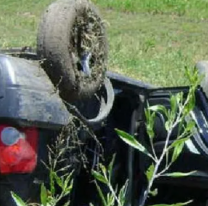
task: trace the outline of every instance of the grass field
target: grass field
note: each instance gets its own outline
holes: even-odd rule
[[[207,13],[208,5],[208,1],[206,0],[92,0],[97,4],[98,4],[103,7],[108,8],[110,8],[118,11],[143,13],[146,12],[153,14],[175,14],[173,15],[192,17],[200,19],[207,18],[208,16],[208,11]]]
[[[109,70],[115,71],[159,86],[175,86],[188,84],[184,73],[184,67],[192,68],[197,61],[208,58],[208,0],[125,0],[94,0],[100,9],[103,17],[105,19],[109,37],[110,52],[109,53]],[[0,0],[0,47],[6,48],[20,46],[30,46],[35,47],[36,41],[37,26],[42,12],[52,0],[6,0]]]

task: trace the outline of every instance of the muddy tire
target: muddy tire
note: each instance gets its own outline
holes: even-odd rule
[[[43,59],[42,67],[43,67],[55,86],[59,88],[60,96],[67,101],[73,101],[79,99],[88,98],[94,94],[101,86],[105,78],[107,55],[107,40],[103,23],[97,10],[88,0],[58,0],[50,5],[43,15],[39,26],[37,44],[37,51],[39,58]]]

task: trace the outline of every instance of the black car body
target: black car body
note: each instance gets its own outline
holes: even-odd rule
[[[48,149],[47,145],[54,141],[62,128],[70,122],[72,115],[66,105],[59,96],[55,86],[51,82],[46,74],[39,65],[37,57],[35,53],[25,52],[14,57],[8,55],[0,54],[0,153],[0,205],[5,206],[11,206],[15,204],[9,192],[13,191],[26,201],[34,202],[39,200],[39,189],[42,182],[47,184],[48,178],[48,173],[43,163],[48,159]],[[142,177],[146,163],[146,159],[141,155],[130,148],[119,139],[114,129],[118,128],[134,135],[144,144],[148,138],[145,129],[145,122],[144,111],[148,101],[150,105],[156,105],[161,104],[168,108],[170,105],[170,95],[180,92],[187,94],[189,87],[165,88],[154,88],[150,85],[108,71],[107,75],[113,86],[115,99],[111,111],[105,119],[95,125],[88,126],[94,131],[104,150],[104,156],[107,163],[115,152],[117,156],[115,164],[114,181],[122,185],[126,179],[129,179],[131,194],[129,198],[129,202],[137,202],[145,181]],[[206,96],[200,86],[196,92],[196,105],[192,113],[192,117],[196,124],[196,130],[191,139],[186,142],[186,146],[181,156],[172,169],[174,171],[181,171],[186,172],[192,170],[197,170],[197,173],[185,178],[178,180],[170,178],[160,179],[156,183],[161,192],[158,197],[152,202],[170,201],[170,202],[187,200],[187,198],[195,199],[195,205],[205,204],[208,186],[208,127],[207,123],[208,115],[208,104]],[[93,183],[90,183],[90,175],[85,172],[81,169],[77,178],[76,191],[74,205],[83,205],[92,200],[95,192]],[[155,148],[159,153],[165,140],[164,126],[159,115],[156,117],[155,130],[158,137],[155,143]],[[99,154],[95,154],[95,143],[88,142],[90,149],[87,150],[87,155],[90,160],[89,168],[94,167],[94,161]],[[86,100],[90,106],[82,108],[83,113],[91,113],[98,105],[90,100]],[[170,195],[171,188],[175,188],[174,195]],[[180,195],[183,190],[187,191]],[[173,134],[172,139],[176,138]],[[78,101],[75,105],[79,105]],[[94,188],[91,190],[86,188]]]

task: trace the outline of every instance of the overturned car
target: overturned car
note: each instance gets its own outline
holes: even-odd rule
[[[57,165],[57,172],[61,168],[65,168],[68,172],[74,170],[74,187],[72,197],[66,197],[57,204],[62,205],[71,198],[73,205],[85,205],[91,202],[99,203],[95,194],[96,190],[89,171],[96,166],[99,161],[109,162],[113,154],[117,154],[114,166],[113,181],[121,186],[128,178],[130,183],[128,196],[126,200],[126,205],[135,205],[139,204],[140,195],[146,183],[144,172],[145,158],[121,141],[116,133],[115,128],[125,131],[135,136],[140,141],[148,144],[148,138],[145,126],[145,118],[144,111],[148,104],[153,105],[161,105],[170,108],[170,96],[180,92],[187,93],[190,87],[164,88],[155,88],[148,84],[110,72],[106,72],[107,50],[107,40],[103,22],[96,8],[86,0],[75,1],[71,0],[58,0],[50,5],[44,13],[39,28],[37,46],[37,51],[26,48],[1,51],[0,58],[0,148],[0,205],[5,206],[17,205],[11,195],[11,190],[28,203],[40,202],[40,189],[42,182],[46,186],[50,184],[49,171],[47,167],[50,162],[50,151],[59,136],[64,133],[64,143],[61,147],[73,148],[64,154],[64,160]],[[156,198],[150,198],[150,204],[165,202],[172,203],[189,199],[194,199],[193,205],[206,205],[208,192],[208,167],[207,163],[208,147],[208,139],[207,121],[208,117],[207,80],[208,63],[204,61],[197,64],[197,68],[205,75],[205,79],[195,92],[196,98],[196,105],[192,112],[192,117],[196,124],[196,131],[187,142],[181,156],[173,166],[172,170],[187,172],[193,170],[198,170],[190,176],[178,179],[166,178],[158,179],[156,183],[160,192]],[[155,132],[157,136],[154,143],[156,152],[160,153],[165,141],[164,120],[158,114],[155,119]],[[81,143],[74,143],[73,134]],[[171,141],[178,136],[174,133],[171,137]],[[87,162],[82,157],[83,152]]]

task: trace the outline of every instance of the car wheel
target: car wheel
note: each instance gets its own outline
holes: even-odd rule
[[[53,83],[59,89],[60,95],[65,101],[73,101],[78,99],[89,98],[100,88],[104,81],[106,68],[107,54],[107,40],[104,25],[99,13],[92,3],[87,0],[58,0],[50,5],[43,15],[39,26],[37,42],[37,54],[42,60],[42,67],[43,67]]]
[[[199,73],[199,75],[204,75],[204,76],[201,82],[201,86],[207,98],[208,98],[208,61],[201,61],[196,64],[196,68],[198,69]]]

